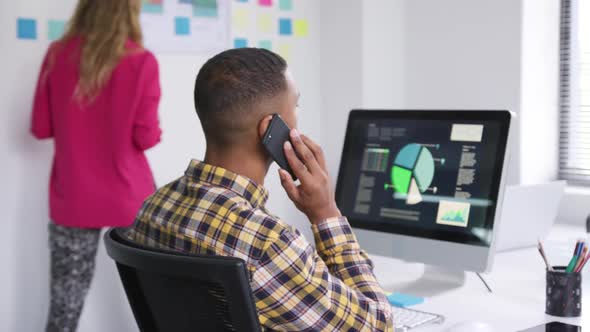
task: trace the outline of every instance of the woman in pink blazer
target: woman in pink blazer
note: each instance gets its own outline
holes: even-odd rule
[[[144,151],[157,144],[161,134],[157,112],[160,96],[158,65],[154,55],[143,48],[139,20],[141,0],[80,0],[64,37],[50,46],[43,62],[33,104],[31,131],[38,139],[54,138],[55,153],[50,178],[49,202],[50,208],[49,240],[51,253],[51,302],[46,331],[75,331],[83,305],[94,271],[94,264],[101,227],[122,227],[131,225],[142,203],[154,190],[154,180]]]

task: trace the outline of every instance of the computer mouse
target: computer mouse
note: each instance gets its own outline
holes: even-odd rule
[[[458,323],[446,330],[448,332],[495,332],[494,328],[490,325],[486,323],[478,321],[467,321]]]

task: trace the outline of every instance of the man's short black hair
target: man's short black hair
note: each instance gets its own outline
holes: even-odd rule
[[[252,48],[240,48],[225,51],[208,60],[199,71],[196,80],[194,94],[195,107],[206,135],[208,139],[219,139],[226,142],[224,131],[232,130],[236,131],[245,130],[244,126],[251,126],[251,121],[259,102],[265,98],[272,98],[285,91],[287,86],[285,75],[287,64],[282,57],[266,49]]]

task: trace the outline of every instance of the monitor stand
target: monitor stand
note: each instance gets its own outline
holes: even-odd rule
[[[465,271],[450,270],[442,267],[427,265],[424,266],[424,271],[421,277],[413,281],[394,286],[394,291],[396,292],[423,297],[430,297],[444,293],[465,285],[466,275]]]

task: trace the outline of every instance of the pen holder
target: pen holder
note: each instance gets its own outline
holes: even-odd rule
[[[582,289],[581,291],[582,278],[581,273],[565,273],[566,266],[555,266],[553,271],[546,271],[546,313],[550,315],[564,317],[579,317],[581,314],[581,309]]]

